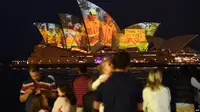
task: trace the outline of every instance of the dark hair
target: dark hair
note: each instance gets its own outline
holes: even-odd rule
[[[33,96],[31,103],[30,109],[31,111],[29,112],[37,112],[41,109],[45,109],[44,105],[43,104],[43,100],[44,100],[42,95],[41,94],[37,94]]]
[[[76,105],[77,100],[76,99],[76,98],[72,89],[69,85],[58,85],[59,90],[64,93],[65,93],[65,95],[69,100],[71,104],[72,105]]]
[[[87,71],[87,67],[85,66],[80,66],[79,69],[80,73],[85,74]]]
[[[29,67],[29,71],[32,72],[39,72],[39,67],[38,67],[35,65],[30,65]]]
[[[128,65],[129,67],[130,61],[130,56],[128,52],[123,51],[121,52],[116,53],[112,60],[112,63],[114,67],[114,69],[125,69]]]

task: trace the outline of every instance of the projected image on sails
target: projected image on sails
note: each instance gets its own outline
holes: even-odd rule
[[[58,47],[63,48],[63,41],[62,43],[63,37],[64,35],[60,26],[56,24],[52,23],[34,23],[39,30],[43,38],[43,43],[49,44],[53,46],[57,46]]]
[[[126,28],[127,29],[145,29],[145,32],[147,36],[154,36],[154,35],[160,24],[161,23],[151,22],[142,22],[144,23],[140,23],[134,24]]]
[[[65,37],[65,48],[69,49],[74,48],[83,48],[87,46],[88,41],[87,39],[84,25],[81,19],[75,16],[69,14],[65,14],[61,13],[59,15]]]
[[[86,28],[90,44],[90,46],[94,46],[99,43],[105,46],[109,46],[112,47],[116,46],[118,38],[118,34],[120,30],[116,23],[115,22],[109,14],[107,13],[102,9],[96,5],[88,1],[84,0],[77,0],[82,13],[82,14]]]

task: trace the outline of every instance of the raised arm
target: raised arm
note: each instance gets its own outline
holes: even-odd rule
[[[96,90],[97,88],[101,83],[100,79],[98,78],[97,80],[92,83],[92,90]]]
[[[33,93],[32,89],[34,88],[32,88],[26,89],[25,84],[23,84],[21,89],[20,94],[21,94],[19,98],[20,102],[25,102],[29,96],[29,95]]]

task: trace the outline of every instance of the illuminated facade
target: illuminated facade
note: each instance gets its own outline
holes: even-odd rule
[[[191,49],[186,48],[188,43],[194,39],[198,35],[184,35],[171,38],[167,40],[160,38],[154,36],[155,33],[160,23],[152,22],[145,22],[132,25],[122,30],[118,27],[117,23],[113,20],[111,16],[102,9],[96,5],[86,0],[82,1],[77,1],[81,11],[83,20],[80,19],[72,15],[66,14],[59,14],[61,25],[59,25],[52,23],[34,23],[39,30],[43,38],[43,43],[37,45],[31,55],[29,56],[27,61],[16,60],[12,62],[12,67],[19,66],[26,66],[30,64],[37,64],[43,66],[51,66],[55,67],[62,66],[64,67],[69,66],[75,66],[85,64],[88,66],[96,66],[96,64],[100,63],[104,57],[111,57],[117,52],[121,50],[125,50],[130,53],[131,57],[131,66],[164,66],[175,65],[175,66],[191,64],[199,65],[199,61],[200,55],[195,51],[191,51]]]

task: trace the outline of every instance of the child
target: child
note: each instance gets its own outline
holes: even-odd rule
[[[29,112],[49,112],[48,109],[48,99],[44,96],[46,95],[41,94],[37,94],[33,96],[31,103],[31,111]]]
[[[73,93],[68,86],[64,85],[59,85],[57,89],[58,93],[59,96],[55,102],[53,107],[52,112],[76,112],[76,106],[75,108],[76,100],[76,99]]]

